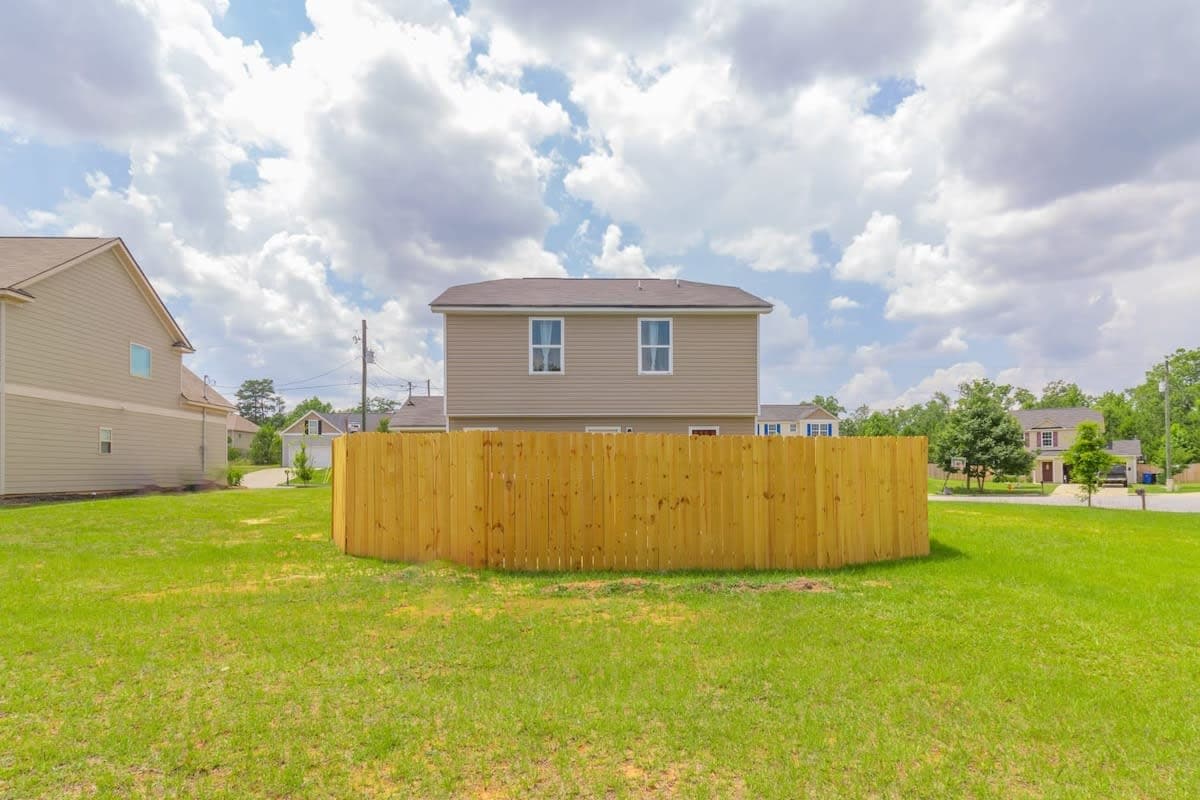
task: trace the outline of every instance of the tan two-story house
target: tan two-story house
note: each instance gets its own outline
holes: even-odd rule
[[[1052,483],[1071,483],[1070,466],[1064,463],[1064,453],[1074,444],[1078,426],[1085,422],[1095,423],[1104,432],[1104,418],[1100,412],[1089,408],[1076,407],[1070,408],[1036,409],[1017,410],[1012,413],[1023,429],[1026,447],[1037,456],[1030,478],[1033,482]],[[1142,454],[1140,440],[1114,440],[1106,451],[1119,460],[1118,469],[1114,468],[1112,477],[1115,481],[1123,471],[1125,484],[1130,485],[1136,481],[1136,466]]]
[[[759,319],[773,308],[770,303],[735,287],[668,279],[528,278],[496,280],[450,287],[430,304],[433,311],[444,315],[446,414],[448,429],[510,429],[607,433],[650,432],[705,435],[754,433],[758,409]]]
[[[120,238],[0,237],[0,496],[91,493],[199,484],[222,475],[226,464],[226,418],[233,406],[183,365],[182,358],[194,349]]]

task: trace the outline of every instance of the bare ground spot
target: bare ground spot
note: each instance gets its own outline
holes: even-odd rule
[[[753,582],[743,580],[731,581],[715,581],[695,585],[696,589],[703,592],[739,594],[746,593],[761,593],[780,592],[803,593],[826,593],[836,591],[832,585],[824,581],[803,577],[799,577],[783,581]]]

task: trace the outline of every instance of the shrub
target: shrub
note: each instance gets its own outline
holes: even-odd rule
[[[227,452],[227,460],[231,462],[245,461],[247,457],[247,453],[240,449],[229,445]]]
[[[252,441],[249,454],[251,462],[257,465],[278,464],[282,461],[282,443],[279,434],[270,425],[263,425],[255,435]]]
[[[300,447],[294,458],[293,465],[297,480],[302,483],[307,483],[311,482],[314,474],[314,470],[308,457],[305,444],[301,442]]]
[[[243,470],[235,466],[229,466],[226,470],[226,482],[227,486],[234,487],[241,485],[244,474]]]

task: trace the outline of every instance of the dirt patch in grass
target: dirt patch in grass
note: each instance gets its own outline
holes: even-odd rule
[[[658,584],[644,578],[624,578],[615,580],[597,580],[575,581],[553,584],[545,587],[542,591],[546,594],[564,596],[580,596],[593,597],[645,593],[652,590],[660,588]]]
[[[834,587],[827,582],[803,577],[797,577],[786,581],[752,582],[743,580],[731,581],[714,581],[695,585],[695,589],[703,592],[740,594],[753,593],[787,592],[796,593],[827,593],[835,591]]]

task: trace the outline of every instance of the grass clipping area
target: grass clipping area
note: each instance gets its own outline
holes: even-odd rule
[[[0,510],[0,797],[480,797],[880,797],[1200,797],[1200,516],[1057,508],[940,504],[930,508],[934,548],[930,559],[813,574],[503,575],[440,565],[406,566],[340,556],[328,541],[328,493],[264,491],[136,498]]]

